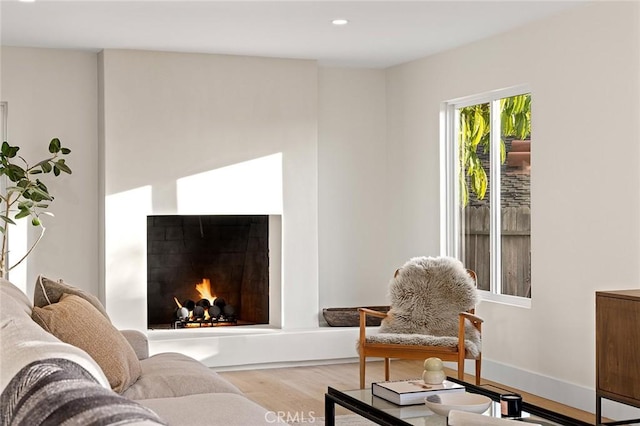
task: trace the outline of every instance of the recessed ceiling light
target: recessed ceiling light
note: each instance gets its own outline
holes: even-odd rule
[[[340,26],[348,24],[350,22],[346,19],[335,19],[331,21],[333,25]]]
[[[21,2],[30,3],[30,2],[34,2],[37,0],[18,0]]]

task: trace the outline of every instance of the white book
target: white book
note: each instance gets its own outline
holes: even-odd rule
[[[379,397],[372,396],[371,406],[386,412],[400,419],[407,419],[419,417],[422,418],[435,414],[428,410],[424,404],[406,405],[399,405],[391,402]],[[426,424],[431,424],[427,422]]]
[[[441,384],[435,385],[427,384],[421,379],[407,380],[376,382],[372,383],[372,394],[398,405],[407,405],[424,404],[426,396],[447,392],[465,392],[465,386],[446,380]]]

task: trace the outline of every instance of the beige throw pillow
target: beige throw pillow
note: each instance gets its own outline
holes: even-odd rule
[[[58,302],[63,294],[71,294],[79,296],[90,303],[103,315],[107,318],[109,318],[107,313],[104,307],[97,297],[67,283],[62,280],[56,281],[43,276],[39,275],[37,279],[34,291],[34,306],[43,307]]]
[[[39,324],[46,330],[61,340],[82,349],[88,353],[102,369],[109,381],[111,388],[121,394],[138,379],[141,373],[141,366],[133,349],[122,335],[93,305],[83,298],[77,295],[63,294],[58,303],[54,303],[43,307],[34,307],[32,315],[33,320]]]

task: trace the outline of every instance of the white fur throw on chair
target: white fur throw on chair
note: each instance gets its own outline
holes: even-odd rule
[[[473,308],[477,302],[477,293],[474,281],[460,261],[450,257],[417,257],[409,260],[397,273],[390,283],[391,308],[387,317],[382,322],[379,334],[367,336],[367,342],[441,346],[456,346],[458,342],[459,313]],[[479,332],[468,321],[465,330],[465,345],[468,355],[474,358],[478,356],[481,350],[481,340]]]

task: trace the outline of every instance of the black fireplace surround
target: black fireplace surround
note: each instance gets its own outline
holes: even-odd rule
[[[195,287],[205,279],[210,279],[212,295],[231,306],[238,325],[251,324],[269,324],[269,215],[164,215],[166,216],[147,216],[147,321],[149,329],[164,328],[176,328],[178,306],[176,300],[182,305],[189,300],[197,303],[202,297]],[[201,325],[211,326],[219,324],[209,322]]]

